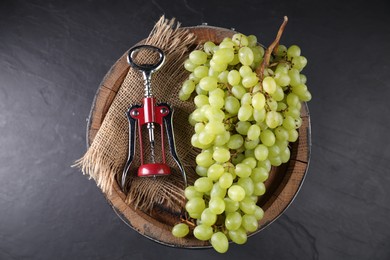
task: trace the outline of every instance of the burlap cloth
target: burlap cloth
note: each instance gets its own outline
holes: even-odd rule
[[[196,151],[192,147],[190,142],[193,132],[193,128],[188,122],[188,116],[194,109],[192,102],[183,102],[179,100],[178,95],[182,82],[189,76],[183,67],[183,63],[194,46],[195,36],[182,28],[173,20],[167,20],[162,16],[144,43],[158,47],[164,51],[166,58],[164,65],[152,76],[152,91],[158,102],[167,102],[173,106],[174,110],[173,119],[177,152],[185,168],[190,184],[196,176],[194,172]],[[109,109],[100,128],[87,152],[77,163],[83,173],[93,178],[104,193],[111,194],[114,182],[120,183],[122,172],[128,156],[128,147],[129,127],[125,112],[132,104],[141,104],[144,93],[142,74],[138,71],[130,68],[128,73]],[[127,189],[126,203],[144,211],[151,210],[156,204],[161,204],[174,210],[180,210],[185,202],[182,177],[178,167],[170,155],[168,146],[164,148],[167,155],[167,162],[172,170],[172,174],[166,177],[148,178],[142,178],[136,177],[137,168],[140,164],[139,155],[139,143],[137,139],[137,152],[129,174]],[[150,148],[148,142],[144,142],[144,148],[147,157]],[[157,138],[156,143],[156,154],[160,154],[161,147]],[[147,53],[139,53],[141,60],[150,58]]]

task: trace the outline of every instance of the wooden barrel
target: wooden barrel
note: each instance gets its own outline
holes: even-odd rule
[[[279,217],[287,208],[291,203],[297,194],[302,184],[307,171],[310,155],[311,140],[310,127],[310,118],[308,109],[306,104],[304,103],[301,110],[302,124],[297,142],[291,144],[291,159],[287,163],[277,167],[273,167],[269,178],[265,183],[267,191],[259,200],[258,205],[262,207],[265,213],[264,218],[260,221],[258,230],[250,235],[257,233],[263,229]],[[176,238],[171,235],[172,223],[179,222],[178,215],[163,209],[156,209],[156,212],[147,214],[129,205],[124,202],[125,197],[116,183],[114,187],[112,194],[105,194],[106,198],[120,218],[130,227],[146,237],[162,244],[170,246],[192,248],[206,247],[210,246],[208,242],[200,241],[193,237],[185,238]],[[107,112],[128,72],[129,66],[126,59],[127,53],[125,53],[113,66],[106,75],[99,87],[92,105],[87,126],[87,145],[91,144],[104,119]],[[230,37],[237,32],[227,29],[209,26],[185,27],[197,36],[197,43],[203,43],[206,41],[220,42],[226,37]]]

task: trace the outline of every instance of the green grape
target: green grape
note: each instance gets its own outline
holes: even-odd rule
[[[278,85],[282,87],[285,87],[289,85],[290,83],[290,78],[287,72],[287,70],[285,74],[284,72],[279,73],[275,73],[275,80]]]
[[[224,167],[222,165],[218,164],[214,164],[210,166],[207,171],[207,177],[213,181],[215,181],[219,179],[222,175],[224,172]]]
[[[194,102],[197,108],[201,107],[207,104],[209,104],[209,100],[207,96],[205,95],[197,95],[196,97],[195,95]]]
[[[248,130],[247,134],[247,138],[250,140],[254,140],[258,139],[260,135],[260,131],[261,131],[259,126],[255,124],[253,125],[251,125]]]
[[[289,135],[287,130],[282,126],[278,126],[280,127],[277,127],[274,131],[276,139],[279,140],[283,141],[287,140]]]
[[[208,76],[209,76],[213,77],[218,78],[218,77],[221,72],[221,71],[213,69],[211,66],[209,69]]]
[[[217,215],[210,210],[210,208],[205,208],[201,214],[201,223],[205,225],[210,226],[214,225],[217,219]]]
[[[189,200],[196,197],[200,197],[200,199],[203,195],[203,193],[197,191],[194,186],[188,186],[185,190],[185,197]]]
[[[239,202],[240,205],[240,209],[246,214],[254,214],[256,209],[256,205],[254,201],[249,197],[245,197],[242,201]]]
[[[287,130],[289,131],[289,136],[288,141],[290,142],[294,142],[298,139],[299,135],[297,130],[296,129]]]
[[[268,98],[266,101],[266,105],[267,103],[268,107],[271,111],[275,111],[277,110],[277,106],[278,106],[277,102],[271,97],[272,98]]]
[[[202,78],[208,76],[209,72],[209,68],[206,66],[198,66],[198,67],[194,69],[193,73],[195,77],[200,78]]]
[[[217,121],[222,122],[222,121],[225,117],[225,113],[220,109],[206,105],[207,106],[203,106],[202,109],[204,108],[204,113],[208,120],[211,121]]]
[[[254,183],[263,182],[267,180],[269,176],[269,171],[262,167],[257,167],[252,170],[252,173],[250,177]]]
[[[241,105],[251,105],[252,99],[252,97],[250,93],[246,93],[242,96],[241,101]]]
[[[259,143],[259,139],[251,140],[247,139],[246,141],[245,139],[244,145],[245,149],[250,150],[255,149],[255,148],[258,144]]]
[[[209,92],[209,97],[214,96],[222,97],[223,98],[225,97],[225,93],[224,90],[223,90],[219,88],[215,89]]]
[[[224,41],[220,43],[219,48],[221,49],[225,48],[229,49],[233,49],[235,44],[231,41]]]
[[[280,43],[276,50],[276,56],[281,57],[285,56],[287,53],[287,49],[285,45],[282,45]]]
[[[239,72],[241,76],[241,77],[245,77],[251,75],[253,73],[253,69],[252,71],[251,67],[247,66],[241,66],[239,70]]]
[[[238,180],[237,185],[238,185],[244,189],[246,197],[247,196],[251,196],[253,194],[254,190],[254,184],[251,178],[247,177],[243,177]]]
[[[242,162],[245,158],[245,155],[242,153],[234,155],[232,157],[232,162],[234,165],[238,165],[237,164]]]
[[[307,82],[307,78],[304,74],[300,74],[300,80],[302,84],[306,84]]]
[[[247,153],[245,154],[246,158],[242,161],[242,163],[247,165],[252,169],[254,169],[256,167],[257,163],[256,159],[254,157],[253,158],[254,154],[253,150],[246,150],[246,152],[249,151],[247,155]],[[253,152],[250,152],[251,151]]]
[[[232,41],[238,46],[248,46],[249,42],[247,37],[244,35],[240,33],[239,33],[232,35]]]
[[[268,76],[264,78],[262,83],[264,91],[268,93],[269,94],[273,94],[276,90],[277,85],[276,84],[275,80],[272,77]]]
[[[233,60],[228,64],[231,65],[233,66],[238,64],[239,62],[238,54],[234,54],[234,57]]]
[[[229,230],[228,233],[229,236],[232,241],[237,244],[245,244],[247,240],[247,234],[244,228],[240,227],[239,229],[235,230]]]
[[[229,230],[236,230],[239,228],[240,228],[242,220],[241,214],[238,212],[232,212],[226,214],[225,223],[225,227]],[[240,203],[241,205],[241,202]]]
[[[299,102],[300,104],[299,98],[296,94],[292,93],[289,93],[286,98],[286,102],[288,106],[293,106],[293,107],[297,105]]]
[[[255,47],[251,47],[252,53],[253,51],[254,59],[254,63],[259,63],[261,62],[264,55],[264,49],[260,46],[253,46]],[[255,67],[257,67],[256,65]]]
[[[262,182],[258,182],[254,184],[254,189],[253,194],[256,196],[261,196],[265,193],[266,189],[264,183]],[[246,213],[250,214],[254,214],[252,213],[246,212]]]
[[[210,242],[214,249],[219,253],[225,253],[228,249],[229,245],[228,240],[225,234],[221,232],[215,232],[211,237]]]
[[[235,134],[231,136],[229,142],[228,140],[227,147],[230,149],[234,149],[234,150],[238,149],[243,145],[244,141],[243,136],[239,134]]]
[[[210,68],[217,72],[221,72],[227,69],[228,64],[226,63],[219,63],[217,62],[213,59],[211,59],[210,62]]]
[[[209,134],[215,134],[215,135],[224,133],[225,131],[225,127],[223,123],[222,122],[212,121],[207,123],[204,128],[204,131]]]
[[[276,111],[281,112],[287,109],[287,107],[286,102],[285,104],[282,100],[282,102],[278,102],[277,104],[277,108]]]
[[[200,176],[202,177],[206,177],[207,175],[208,168],[207,167],[203,167],[199,165],[197,165],[195,169],[196,173]]]
[[[253,47],[257,45],[257,37],[254,35],[248,35],[247,38],[248,42],[248,46]]]
[[[217,87],[217,83],[218,83],[216,78],[214,77],[208,76],[203,78],[202,78],[199,83],[200,88],[201,88],[206,91],[210,91],[216,89]]]
[[[301,83],[302,84],[298,84],[291,87],[292,92],[297,95],[300,96],[304,94],[307,90],[307,86],[306,85]]]
[[[275,74],[279,74],[282,73],[287,74],[290,68],[289,64],[285,63],[279,63],[276,68],[275,73]]]
[[[278,112],[274,111],[271,111],[267,112],[265,121],[268,127],[274,129],[272,128],[276,128],[276,127],[283,122],[280,122]]]
[[[302,123],[302,119],[299,117],[295,118],[294,119],[295,125],[295,129],[297,129],[301,127]]]
[[[263,161],[259,161],[257,167],[261,167],[265,168],[268,173],[271,169],[271,164],[269,160],[267,159]]]
[[[246,88],[249,89],[247,88],[251,88],[253,87],[257,84],[259,80],[256,74],[254,73],[252,73],[248,75],[244,77],[243,77],[242,81],[242,85]]]
[[[282,88],[283,87],[277,86],[275,92],[271,95],[272,97],[275,101],[282,101],[284,98],[284,92]]]
[[[218,81],[225,84],[226,83],[228,83],[228,77],[229,71],[225,70],[226,71],[223,71],[219,73],[217,79],[218,77]]]
[[[264,144],[261,144],[257,145],[254,151],[255,158],[259,161],[263,161],[267,159],[268,155],[268,148]]]
[[[207,192],[212,190],[213,184],[212,180],[207,177],[201,177],[196,180],[194,184],[195,190],[199,192]]]
[[[243,121],[239,121],[236,125],[236,127],[235,128],[238,133],[242,135],[247,135],[247,133],[251,124],[250,122]]]
[[[266,111],[263,107],[262,109],[258,110],[260,109],[254,109],[253,114],[254,120],[258,123],[262,123],[265,119],[266,115]]]
[[[221,188],[218,182],[216,183],[214,183],[213,187],[210,193],[210,196],[211,198],[214,197],[224,198],[226,195],[227,190],[225,188]]]
[[[207,54],[204,52],[200,50],[195,50],[190,53],[190,60],[193,64],[200,65],[206,63],[207,59]]]
[[[289,107],[285,110],[284,115],[286,116],[290,116],[295,119],[296,118],[300,117],[300,113],[299,109],[298,109],[295,107]]]
[[[270,146],[272,146],[275,142],[275,136],[273,132],[271,130],[267,129],[263,131],[262,131],[260,135],[260,139],[263,144],[269,147]]]
[[[203,48],[206,53],[210,55],[210,54],[214,53],[214,50],[216,46],[213,42],[209,41],[207,41],[206,43],[205,41]]]
[[[242,227],[248,232],[252,232],[256,231],[258,227],[258,223],[254,215],[246,214],[242,216]]]
[[[253,107],[255,108],[253,109],[259,110],[263,109],[265,105],[265,97],[263,93],[259,93],[259,92],[252,96],[252,102],[251,102]]]
[[[255,158],[254,153],[254,149],[246,149],[244,153],[245,157],[244,161],[243,159],[242,162],[242,163],[246,164],[252,168],[253,168],[252,163],[252,159],[254,159]],[[249,142],[254,142],[253,147],[255,147],[258,143],[259,139],[251,141]],[[252,144],[251,145],[252,147]],[[245,148],[245,145],[244,146]]]
[[[229,172],[225,172],[219,179],[218,183],[221,188],[226,189],[227,189],[232,185],[233,181],[233,177]]]
[[[201,95],[206,95],[207,93],[207,91],[203,90],[199,85],[199,81],[195,88],[195,91],[198,95],[203,94]]]
[[[195,83],[191,80],[186,80],[183,84],[182,89],[180,90],[182,90],[184,94],[191,94],[195,89]]]
[[[203,224],[199,224],[201,225],[198,225],[194,228],[193,233],[196,238],[202,241],[206,241],[210,239],[213,233],[213,230],[211,226]]]
[[[297,56],[292,59],[292,66],[293,68],[298,70],[301,71],[307,64],[307,59],[303,56]]]
[[[234,201],[236,201],[238,202],[245,198],[245,191],[241,186],[234,184],[228,189],[228,197]]]
[[[198,139],[201,144],[206,145],[210,144],[214,141],[215,135],[211,133],[205,131],[201,131],[198,135]]]
[[[242,163],[240,163],[236,165],[235,170],[236,175],[242,178],[244,178],[249,177],[252,171],[251,167],[249,165]]]
[[[286,116],[284,119],[283,123],[283,127],[287,130],[289,131],[290,130],[295,129],[295,122],[294,118],[290,116]]]
[[[253,112],[253,107],[250,105],[246,105],[248,104],[241,106],[238,112],[238,119],[241,121],[248,121],[251,116],[252,116]]]
[[[193,72],[198,65],[197,65],[190,61],[192,60],[188,59],[186,61],[185,59],[184,65],[185,69],[190,72]]]
[[[231,62],[234,58],[234,52],[232,48],[220,48],[215,52],[213,57],[212,60],[219,64],[227,64]]]
[[[198,213],[200,214],[205,208],[205,203],[203,199],[199,197],[195,197],[189,200],[188,200],[185,206],[186,210],[190,213]],[[195,189],[197,188],[195,185]]]
[[[225,210],[225,204],[223,199],[219,197],[212,197],[209,202],[209,208],[211,211],[212,212],[216,214],[222,214]]]
[[[228,213],[234,212],[238,210],[239,208],[239,202],[233,200],[228,197],[226,197],[224,198],[225,206],[225,212]]]
[[[300,48],[296,45],[293,45],[289,47],[287,51],[287,55],[288,59],[291,59],[295,57],[300,56],[301,52]]]
[[[228,96],[225,100],[225,105],[224,107],[227,112],[233,115],[236,115],[238,112],[240,107],[240,103],[238,99],[236,97],[232,96]]]
[[[236,97],[237,99],[241,99],[242,97],[246,92],[245,88],[244,87],[240,85],[237,85],[232,87],[231,91],[235,98]]]
[[[215,146],[222,146],[226,144],[230,139],[230,132],[226,131],[222,132],[224,133],[215,136],[214,143]]]
[[[228,83],[233,86],[236,85],[237,85],[241,82],[241,78],[240,73],[236,70],[231,70],[228,74]]]
[[[191,138],[191,145],[195,147],[199,148],[203,146],[199,141],[198,138],[198,134],[194,134]]]
[[[282,163],[284,163],[288,162],[288,161],[290,158],[291,153],[289,148],[287,147],[281,151],[280,156]]]
[[[280,166],[282,163],[281,159],[278,155],[277,157],[270,157],[269,159],[273,167],[274,166]]]
[[[256,205],[254,214],[253,214],[258,221],[262,219],[264,216],[264,212],[262,208]]]
[[[252,50],[248,47],[241,47],[239,50],[238,54],[239,60],[243,65],[249,66],[253,63],[254,59],[254,56]]]
[[[213,154],[213,159],[217,162],[222,163],[227,162],[230,158],[230,151],[228,149],[224,148],[219,148],[215,150]]]
[[[291,86],[295,86],[301,83],[300,80],[300,75],[298,70],[293,68],[288,71],[288,74],[290,78],[290,84]]]
[[[180,223],[175,225],[172,230],[172,235],[179,238],[185,237],[189,232],[189,229],[188,225],[184,224],[185,223]]]
[[[311,100],[312,98],[312,96],[310,92],[308,91],[307,91],[303,93],[300,97],[301,100],[305,102],[307,102]]]
[[[195,76],[194,73],[191,73],[188,78],[188,80],[192,80],[195,84],[199,83],[199,81],[200,79]]]
[[[179,92],[179,98],[181,101],[185,101],[189,99],[191,94],[187,94],[183,92],[183,90],[182,88]]]

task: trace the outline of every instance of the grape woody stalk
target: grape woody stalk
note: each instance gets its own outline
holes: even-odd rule
[[[258,222],[264,217],[264,211],[255,203],[266,192],[264,183],[268,177],[272,166],[278,166],[290,159],[289,143],[298,140],[298,129],[302,123],[300,115],[301,103],[311,100],[311,95],[306,86],[306,76],[300,73],[308,62],[297,45],[288,47],[278,44],[287,22],[286,16],[274,42],[265,50],[257,44],[257,36],[237,33],[230,38],[226,38],[218,45],[212,42],[205,42],[202,49],[193,51],[184,64],[185,69],[191,72],[188,79],[183,84],[178,97],[184,101],[189,100],[195,91],[193,100],[196,108],[189,117],[189,121],[194,127],[195,132],[190,143],[201,150],[196,158],[196,172],[199,176],[192,186],[188,186],[185,191],[187,202],[185,207],[189,217],[187,221],[175,225],[172,230],[172,234],[177,237],[184,237],[192,230],[193,236],[202,241],[209,241],[217,252],[223,253],[228,250],[229,240],[242,245],[247,241],[247,234],[258,230]],[[191,229],[187,226],[191,222]]]

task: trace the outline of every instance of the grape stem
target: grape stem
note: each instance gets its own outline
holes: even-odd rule
[[[264,76],[264,73],[265,69],[269,66],[270,58],[273,51],[275,54],[278,48],[280,39],[282,35],[286,25],[288,21],[288,17],[286,16],[284,16],[284,20],[279,29],[276,37],[274,41],[270,44],[265,53],[264,58],[261,64],[261,66],[256,69],[256,74],[259,75],[260,80],[263,80]]]

